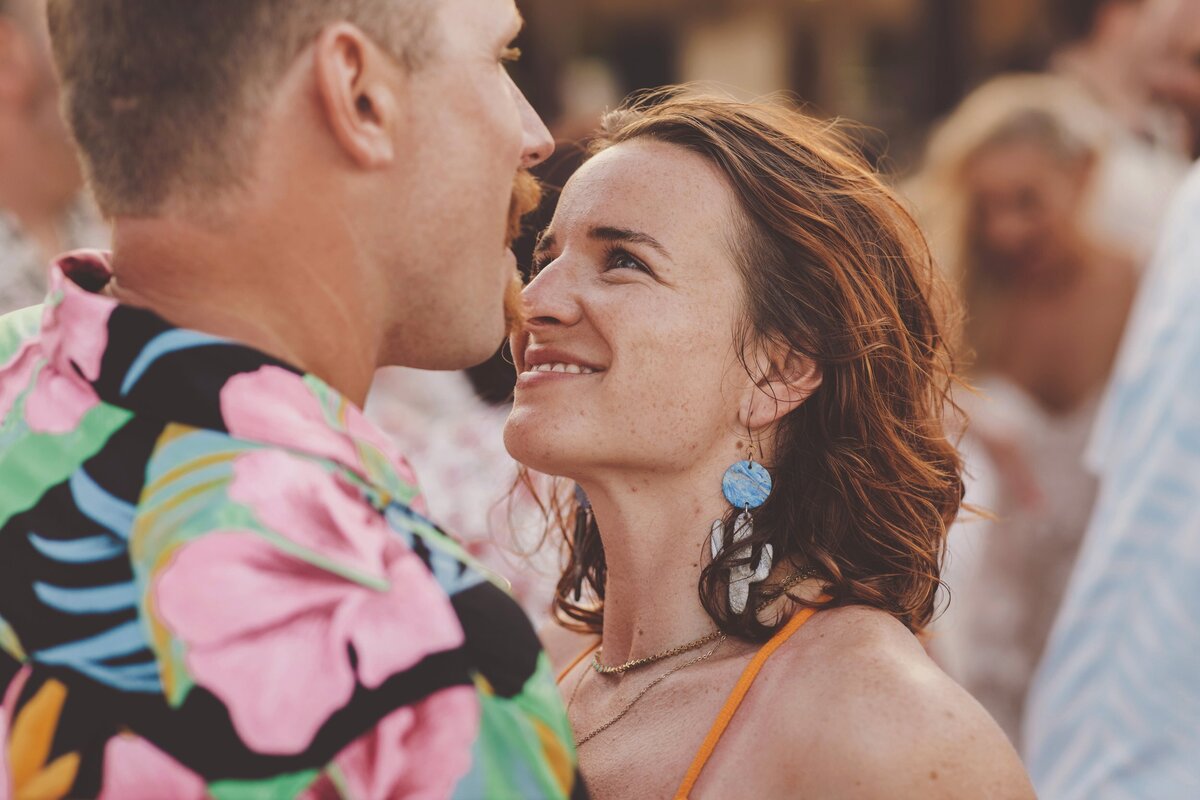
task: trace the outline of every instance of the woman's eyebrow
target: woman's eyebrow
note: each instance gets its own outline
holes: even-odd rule
[[[590,238],[610,242],[624,242],[648,246],[667,259],[673,261],[671,254],[659,241],[652,236],[643,232],[614,226],[596,226],[589,231]]]

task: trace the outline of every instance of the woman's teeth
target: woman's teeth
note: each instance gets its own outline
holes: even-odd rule
[[[575,364],[557,363],[547,363],[529,367],[528,372],[553,372],[573,374],[594,374],[597,370]]]

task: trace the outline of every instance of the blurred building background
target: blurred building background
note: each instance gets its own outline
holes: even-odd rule
[[[520,5],[528,23],[521,42],[526,58],[518,67],[518,80],[536,106],[562,133],[571,134],[598,102],[609,102],[637,90],[669,83],[700,81],[720,83],[750,95],[790,90],[821,116],[844,116],[880,131],[871,145],[875,155],[886,154],[897,171],[911,168],[929,124],[952,109],[970,88],[997,71],[1036,68],[1044,64],[1057,39],[1049,6],[1061,0],[569,0],[524,0]]]

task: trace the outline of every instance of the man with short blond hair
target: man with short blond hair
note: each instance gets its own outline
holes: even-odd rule
[[[66,91],[66,107],[73,130],[85,155],[101,208],[110,216],[155,216],[166,199],[190,198],[206,204],[208,191],[226,191],[243,183],[256,158],[255,149],[267,99],[284,73],[327,24],[342,20],[372,34],[372,43],[404,71],[415,72],[438,50],[437,32],[431,28],[436,4],[430,0],[261,0],[247,3],[213,2],[155,4],[150,0],[87,3],[76,0],[47,0],[55,53]]]
[[[571,733],[537,637],[516,604],[426,515],[411,469],[359,410],[377,366],[455,369],[483,360],[495,350],[516,311],[506,300],[517,277],[509,239],[534,197],[525,170],[549,155],[553,142],[504,68],[521,19],[509,0],[49,0],[50,28],[68,116],[99,203],[113,224],[114,253],[76,252],[59,259],[44,306],[0,321],[0,797],[554,797],[581,796]]]

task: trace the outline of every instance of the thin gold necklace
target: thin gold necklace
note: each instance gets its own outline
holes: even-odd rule
[[[598,673],[603,675],[622,674],[633,669],[653,663],[697,649],[717,639],[722,634],[718,629],[696,640],[653,655],[628,661],[622,664],[613,666],[605,666],[601,663],[602,647],[597,650],[593,657],[591,666]]]
[[[579,739],[576,744],[578,748],[622,719],[643,696],[660,683],[672,675],[681,670],[709,659],[727,638],[725,634],[717,632],[716,641],[713,647],[706,652],[672,668],[658,677],[641,690],[632,700],[628,702],[618,714]],[[587,675],[585,670],[580,679],[576,684],[568,701],[567,708],[569,712],[579,688]]]
[[[593,656],[591,665],[595,672],[602,675],[622,674],[631,670],[695,650],[717,639],[720,635],[720,630],[715,630],[691,642],[648,656],[631,660],[619,665],[606,666],[601,663],[603,647],[598,648]],[[812,575],[812,570],[801,570],[792,576],[778,589],[776,594],[768,598],[763,598],[758,607],[758,611],[780,597],[801,581]]]
[[[718,630],[696,642],[681,646],[662,654],[615,667],[603,667],[598,664],[599,649],[593,665],[597,672],[603,674],[631,669],[644,663],[648,663],[695,649],[716,638],[714,646],[706,652],[672,668],[655,679],[646,686],[615,716],[577,740],[576,746],[580,747],[622,719],[641,698],[656,686],[678,671],[710,659],[726,639],[726,635]],[[758,611],[787,594],[790,589],[803,580],[814,575],[816,570],[806,569],[796,573],[783,584],[771,597],[763,598],[756,607]],[[588,671],[584,670],[571,693],[566,708],[569,713],[581,685],[587,677]]]

